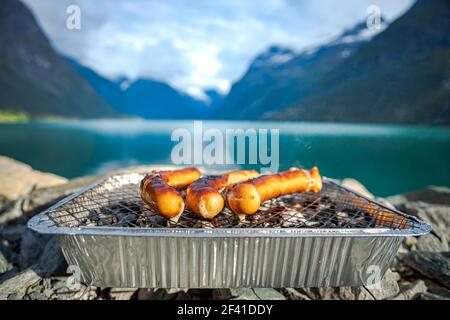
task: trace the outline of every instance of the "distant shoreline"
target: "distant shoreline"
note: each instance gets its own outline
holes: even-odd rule
[[[0,124],[26,123],[35,122],[87,122],[98,121],[102,122],[107,121],[128,121],[132,120],[145,122],[162,123],[177,123],[199,121],[210,123],[227,123],[234,124],[257,123],[269,125],[270,124],[297,125],[301,124],[310,125],[317,124],[343,126],[369,126],[392,127],[398,127],[424,129],[446,129],[450,130],[450,126],[439,124],[438,125],[426,124],[395,123],[383,122],[369,122],[317,121],[297,121],[267,120],[256,119],[254,120],[239,120],[217,119],[148,119],[134,116],[95,118],[82,118],[45,115],[41,116],[31,116],[22,112],[4,112],[0,111]]]
[[[49,121],[47,122],[56,121],[70,121],[103,120],[127,120],[138,119],[145,120],[145,119],[133,116],[126,116],[113,118],[109,117],[105,118],[86,118],[68,117],[53,115],[47,115],[33,116],[21,111],[0,111],[0,124],[7,123],[26,123],[34,121]]]
[[[31,119],[29,117],[26,113],[20,112],[4,111],[0,111],[0,123],[12,123],[23,122],[27,122]]]

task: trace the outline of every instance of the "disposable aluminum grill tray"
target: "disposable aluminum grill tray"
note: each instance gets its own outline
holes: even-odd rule
[[[242,222],[226,208],[212,221],[203,220],[186,210],[177,223],[170,222],[156,214],[140,199],[139,184],[144,175],[134,173],[108,177],[61,201],[46,211],[29,220],[29,227],[37,232],[58,235],[65,256],[69,264],[79,266],[84,282],[104,287],[215,288],[248,287],[319,287],[368,285],[374,279],[381,279],[397,251],[403,238],[407,236],[419,236],[430,232],[432,226],[416,218],[386,207],[340,185],[332,179],[324,178],[322,192],[289,195],[265,203],[257,214]]]

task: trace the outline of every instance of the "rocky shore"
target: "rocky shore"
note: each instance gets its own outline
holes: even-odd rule
[[[450,299],[450,189],[443,187],[430,187],[424,190],[390,197],[378,200],[429,222],[433,227],[433,232],[420,238],[405,238],[390,268],[377,289],[370,289],[363,287],[251,289],[139,289],[105,288],[83,285],[77,290],[70,289],[67,283],[67,266],[58,243],[52,236],[39,235],[27,229],[26,223],[33,215],[64,197],[95,181],[98,177],[86,177],[69,180],[52,174],[39,172],[24,164],[0,155],[0,299],[113,299],[117,300],[140,299],[284,299],[304,300],[327,299],[360,300],[387,299],[419,299],[423,300]],[[357,181],[352,179],[344,179],[342,183],[370,197],[375,197]],[[131,169],[147,171],[149,167],[140,167]]]

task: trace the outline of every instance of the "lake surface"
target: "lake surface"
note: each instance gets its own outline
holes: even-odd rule
[[[430,185],[450,186],[450,129],[397,126],[312,123],[250,122],[231,122],[209,121],[203,123],[204,129],[215,128],[225,133],[225,129],[249,128],[260,129],[279,129],[279,169],[284,170],[294,166],[309,168],[316,164],[324,176],[336,178],[353,177],[367,186],[369,190],[380,196],[390,195],[420,189]],[[54,173],[70,178],[79,176],[103,173],[119,167],[144,164],[171,164],[171,151],[178,142],[170,140],[173,130],[183,127],[193,132],[193,121],[100,120],[93,121],[67,121],[0,124],[0,153],[31,165],[35,169]],[[259,169],[260,165],[247,164],[242,167]]]

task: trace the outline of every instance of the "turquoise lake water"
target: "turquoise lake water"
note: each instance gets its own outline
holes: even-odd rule
[[[400,126],[314,123],[248,122],[232,122],[208,121],[203,123],[204,130],[215,128],[224,133],[226,129],[279,129],[279,169],[284,170],[294,166],[308,168],[316,164],[323,175],[335,178],[353,177],[366,185],[369,190],[380,196],[390,195],[420,189],[430,185],[450,186],[450,129]],[[70,178],[85,175],[100,174],[119,167],[144,164],[171,164],[171,151],[178,142],[170,140],[173,129],[184,128],[193,132],[193,121],[100,120],[82,121],[33,122],[27,123],[0,124],[0,153],[31,165],[35,169],[51,172]],[[242,167],[259,169],[260,165],[247,164]],[[222,167],[218,165],[219,169],[229,169],[236,166]]]

